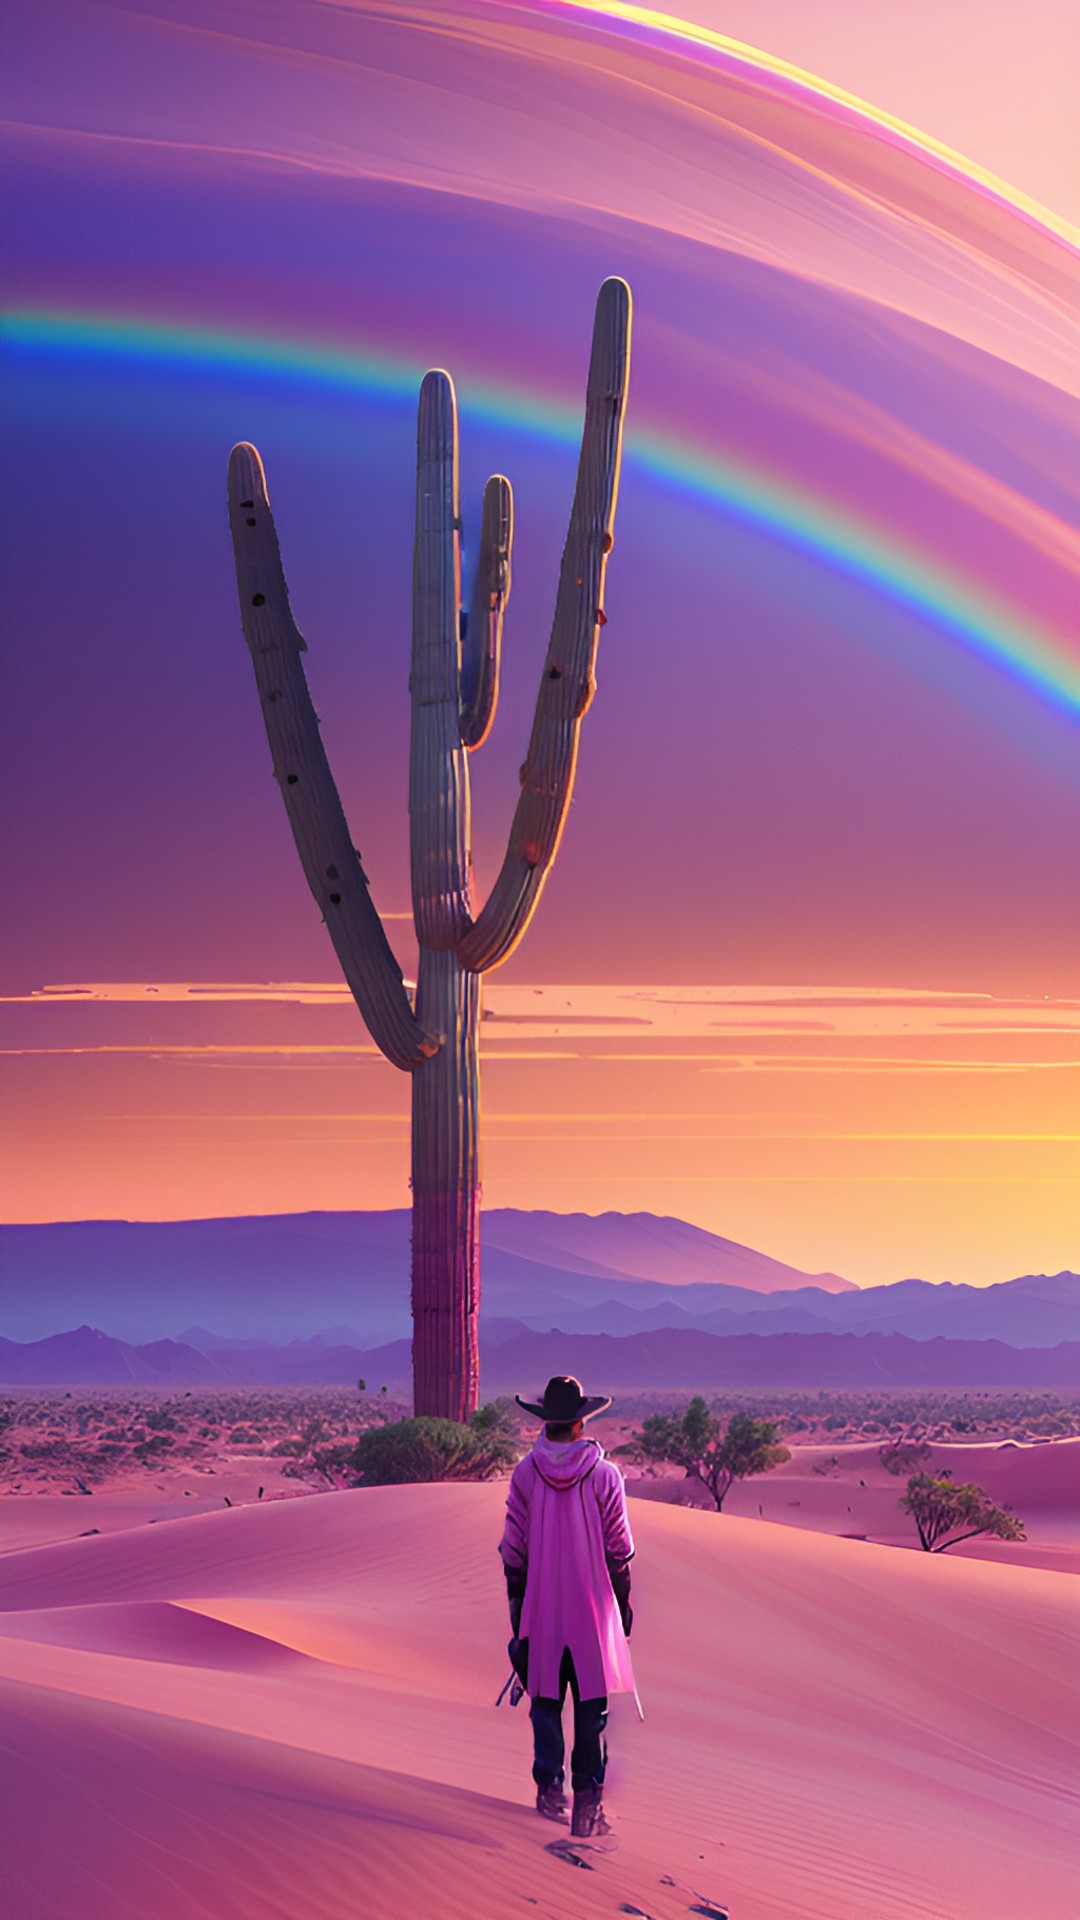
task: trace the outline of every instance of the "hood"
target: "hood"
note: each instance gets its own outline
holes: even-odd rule
[[[589,1475],[604,1455],[597,1440],[583,1435],[578,1441],[564,1442],[550,1442],[542,1431],[532,1448],[532,1457],[537,1470],[546,1484],[558,1490],[567,1490],[578,1484]]]

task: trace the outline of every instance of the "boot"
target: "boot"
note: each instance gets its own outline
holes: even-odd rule
[[[548,1785],[537,1787],[536,1810],[541,1816],[565,1825],[569,1811],[569,1807],[562,1781],[556,1780]]]
[[[572,1837],[583,1839],[597,1838],[610,1833],[611,1827],[604,1814],[602,1803],[602,1787],[594,1785],[583,1789],[575,1789],[574,1793],[571,1826]]]

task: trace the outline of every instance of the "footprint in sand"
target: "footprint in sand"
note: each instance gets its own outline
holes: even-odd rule
[[[575,1867],[590,1871],[595,1870],[590,1862],[568,1841],[557,1841],[545,1844],[545,1850],[557,1858]]]

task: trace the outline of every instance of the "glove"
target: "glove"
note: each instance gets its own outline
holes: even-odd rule
[[[613,1592],[618,1606],[625,1635],[628,1639],[632,1630],[633,1614],[630,1599],[631,1590],[630,1564],[628,1560],[607,1563]]]

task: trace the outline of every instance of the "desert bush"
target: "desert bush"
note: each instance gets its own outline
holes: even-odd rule
[[[650,1417],[622,1448],[615,1450],[647,1468],[666,1461],[683,1467],[688,1477],[698,1479],[709,1491],[719,1512],[734,1480],[768,1471],[790,1458],[789,1450],[777,1441],[778,1423],[758,1420],[743,1412],[733,1413],[722,1436],[719,1419],[710,1413],[702,1396],[694,1396],[680,1418],[659,1414]]]
[[[982,1489],[972,1484],[954,1485],[948,1469],[937,1474],[925,1473],[912,1476],[898,1505],[914,1517],[923,1551],[941,1552],[963,1540],[985,1534],[1009,1540],[1025,1540],[1024,1525],[1003,1507],[996,1505]]]
[[[924,1441],[901,1440],[879,1448],[879,1461],[883,1468],[892,1475],[910,1474],[931,1456],[931,1447]]]
[[[487,1407],[479,1409],[467,1425],[432,1417],[415,1417],[377,1426],[362,1434],[351,1453],[351,1465],[358,1485],[366,1486],[456,1480],[487,1480],[512,1465],[519,1450],[507,1432],[499,1430],[499,1421]]]

